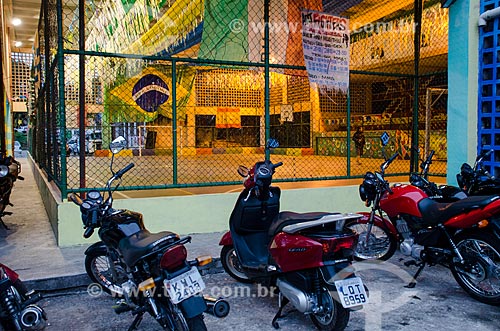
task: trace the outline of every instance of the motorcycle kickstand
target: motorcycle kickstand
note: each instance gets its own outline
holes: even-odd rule
[[[10,228],[6,225],[1,217],[0,218],[0,225],[4,227],[6,230],[10,230]]]
[[[412,281],[406,286],[404,287],[409,288],[415,288],[417,282],[416,280],[417,278],[420,274],[424,268],[426,264],[425,262],[422,262],[414,265],[419,266],[419,268],[413,277]]]
[[[129,331],[139,330],[138,329],[138,328],[140,324],[141,323],[143,318],[144,312],[138,312],[134,320],[128,330]]]
[[[282,311],[285,306],[289,303],[289,300],[284,296],[280,293],[279,304],[279,309],[272,321],[272,325],[275,329],[279,329],[280,327],[278,322],[277,321],[278,319],[282,317]]]

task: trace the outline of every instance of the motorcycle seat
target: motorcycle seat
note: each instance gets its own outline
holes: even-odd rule
[[[311,221],[317,220],[325,216],[332,215],[338,215],[339,213],[314,212],[305,213],[285,212],[280,212],[277,216],[273,221],[268,231],[268,235],[272,237],[273,236],[282,231],[285,226]]]
[[[444,222],[457,215],[471,211],[475,209],[479,209],[483,208],[492,202],[500,198],[500,197],[495,195],[496,196],[472,196],[455,202],[447,203],[441,203],[429,198],[424,199],[419,202],[419,207],[424,223],[433,225],[434,224],[438,224]]]
[[[147,230],[142,230],[119,241],[119,249],[123,256],[125,263],[129,266],[133,266],[145,255],[155,250],[179,240],[179,235],[169,231],[164,231],[157,233],[151,233]]]

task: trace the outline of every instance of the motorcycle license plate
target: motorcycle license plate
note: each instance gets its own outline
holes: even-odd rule
[[[368,297],[366,293],[365,288],[360,277],[355,277],[351,278],[335,281],[335,284],[339,298],[340,302],[344,308],[351,308],[351,307],[363,305],[368,303]]]
[[[205,284],[197,268],[192,266],[191,270],[174,278],[169,280],[165,279],[164,284],[168,294],[174,304],[176,304],[200,292],[205,288]]]

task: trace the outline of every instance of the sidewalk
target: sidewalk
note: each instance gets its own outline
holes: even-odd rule
[[[42,290],[46,291],[73,287],[88,284],[90,281],[86,275],[84,265],[84,251],[93,241],[89,241],[89,245],[85,245],[61,248],[56,245],[56,240],[49,221],[37,187],[34,181],[32,170],[26,158],[16,155],[16,159],[21,163],[22,167],[21,175],[26,179],[16,181],[11,197],[11,202],[14,206],[6,207],[7,211],[13,212],[12,216],[5,216],[3,220],[10,230],[6,230],[0,226],[0,262],[15,270],[31,289]],[[211,255],[218,258],[220,254],[219,241],[223,233],[210,233],[208,234],[191,234],[192,242],[186,245],[188,252],[188,258],[193,258],[200,255]],[[91,239],[97,240],[97,230]],[[83,227],[77,230],[83,234]],[[145,220],[146,226],[149,221]]]

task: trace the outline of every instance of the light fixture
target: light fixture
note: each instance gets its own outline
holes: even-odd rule
[[[16,46],[14,47],[20,47],[24,44],[20,41],[16,41],[14,45]]]
[[[22,20],[18,18],[14,18],[12,19],[12,23],[14,26],[18,26],[22,24]]]

